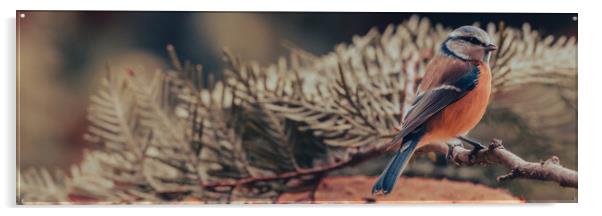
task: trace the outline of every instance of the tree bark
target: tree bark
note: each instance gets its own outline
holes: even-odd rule
[[[452,145],[448,147],[440,145],[432,145],[426,146],[420,151],[432,151],[447,154],[447,159],[461,166],[484,165],[501,165],[510,170],[508,174],[498,176],[497,180],[501,182],[511,180],[517,178],[523,178],[558,182],[561,186],[578,188],[578,175],[576,171],[566,168],[560,165],[558,156],[553,156],[544,161],[536,162],[530,162],[525,160],[504,148],[500,139],[493,139],[491,144],[485,149],[480,150],[472,159],[470,155],[472,151],[459,145]]]

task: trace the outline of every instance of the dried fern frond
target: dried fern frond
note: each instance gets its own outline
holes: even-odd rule
[[[17,203],[60,203],[68,200],[68,191],[65,181],[68,181],[63,172],[57,170],[53,172],[51,170],[43,168],[32,168],[24,171],[18,171],[17,175],[18,177],[18,182],[19,192],[17,199]]]

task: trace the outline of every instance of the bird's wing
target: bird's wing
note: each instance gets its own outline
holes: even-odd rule
[[[431,62],[432,66],[427,67],[427,71],[425,75],[425,80],[421,83],[420,92],[416,97],[412,106],[406,115],[401,129],[390,143],[390,145],[397,145],[401,143],[404,137],[410,134],[423,125],[426,121],[446,107],[461,98],[473,89],[477,84],[479,73],[478,67],[472,64],[460,62],[452,62],[455,60],[444,60],[440,61],[435,61]]]

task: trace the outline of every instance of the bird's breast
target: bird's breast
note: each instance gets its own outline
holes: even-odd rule
[[[424,144],[435,142],[444,142],[462,135],[466,134],[476,126],[484,115],[489,101],[491,90],[491,75],[489,67],[486,64],[478,65],[479,69],[479,77],[476,87],[457,101],[451,104],[430,119],[427,123],[428,132],[423,138]]]

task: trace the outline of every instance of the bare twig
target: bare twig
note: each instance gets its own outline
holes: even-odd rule
[[[471,160],[470,155],[471,150],[465,148],[459,145],[451,146],[450,149],[441,145],[428,145],[420,151],[430,151],[448,154],[448,159],[460,166],[485,165],[502,165],[511,171],[507,174],[497,177],[497,180],[501,182],[519,178],[533,179],[547,181],[553,181],[559,183],[561,186],[577,188],[578,184],[578,172],[564,167],[559,164],[559,157],[553,156],[544,161],[538,162],[530,162],[525,160],[506,149],[502,145],[502,141],[498,139],[493,139],[489,147],[478,152],[475,157]]]

